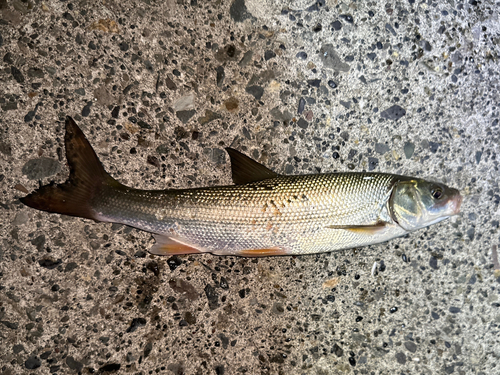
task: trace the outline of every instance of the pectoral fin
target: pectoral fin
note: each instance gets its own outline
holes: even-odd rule
[[[149,251],[151,254],[167,256],[189,254],[194,254],[203,253],[204,251],[195,245],[184,242],[180,239],[175,238],[166,236],[156,235],[155,236],[156,243]]]
[[[331,225],[326,227],[333,229],[341,229],[350,231],[355,233],[367,235],[374,235],[386,229],[388,222],[380,221],[376,223],[371,225]]]

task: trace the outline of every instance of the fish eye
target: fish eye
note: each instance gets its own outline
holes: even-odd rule
[[[438,200],[442,198],[443,196],[443,190],[439,187],[433,187],[431,190],[431,194],[434,199]]]

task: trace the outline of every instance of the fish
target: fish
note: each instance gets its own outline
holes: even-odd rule
[[[349,172],[297,175],[280,175],[233,148],[225,148],[230,157],[233,185],[160,190],[138,190],[124,185],[107,173],[85,135],[72,118],[68,116],[65,122],[65,149],[70,178],[64,183],[45,185],[19,200],[25,205],[38,210],[90,219],[100,222],[119,223],[153,233],[156,242],[149,252],[158,255],[174,255],[204,253],[249,257],[313,254],[359,247],[381,243],[437,223],[459,213],[462,200],[459,190],[423,179],[385,173]]]

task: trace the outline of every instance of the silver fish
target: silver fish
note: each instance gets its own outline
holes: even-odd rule
[[[138,190],[123,185],[111,177],[104,169],[93,149],[76,123],[69,116],[66,120],[65,145],[70,174],[67,182],[57,185],[46,185],[20,200],[25,204],[39,210],[128,225],[156,234],[156,245],[149,251],[154,254],[165,255],[209,252],[218,255],[255,256],[296,255],[326,252],[380,243],[436,223],[459,213],[462,198],[458,190],[441,184],[410,177],[380,173],[337,173],[287,176],[280,175],[233,149],[226,149],[231,159],[233,180],[236,185],[185,189],[157,190]]]

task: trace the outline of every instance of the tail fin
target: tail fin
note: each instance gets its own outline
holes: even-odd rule
[[[91,204],[97,196],[102,193],[104,188],[117,188],[123,185],[116,181],[106,172],[93,149],[81,130],[69,115],[65,122],[66,127],[65,142],[66,156],[70,171],[69,179],[65,183],[57,185],[53,184],[43,186],[34,192],[19,200],[24,204],[35,209],[50,212],[99,220]]]

